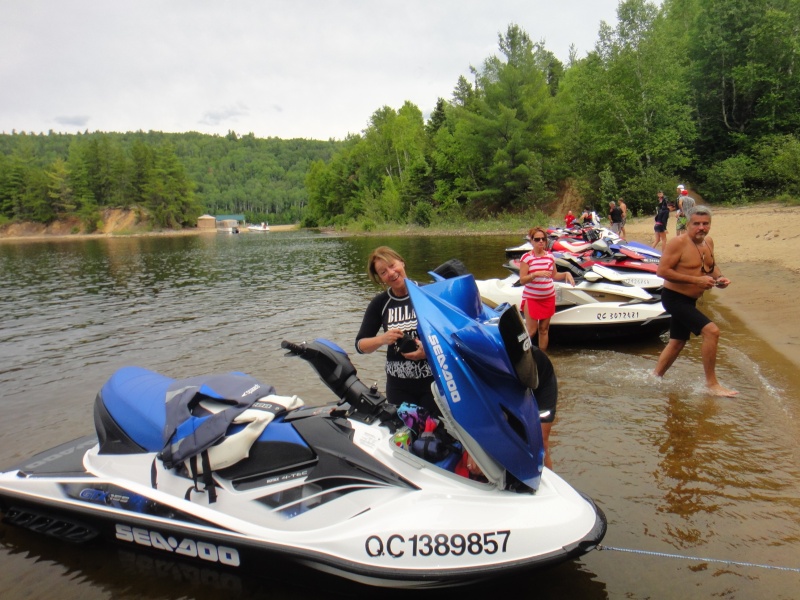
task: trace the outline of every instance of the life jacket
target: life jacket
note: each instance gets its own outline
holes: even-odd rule
[[[166,394],[166,418],[163,436],[164,447],[158,455],[168,469],[184,465],[196,481],[202,474],[212,503],[215,498],[210,475],[212,471],[224,468],[248,457],[250,448],[266,427],[276,416],[303,405],[303,401],[296,397],[277,396],[273,387],[241,373],[229,373],[220,375],[207,375],[175,381],[168,387]]]

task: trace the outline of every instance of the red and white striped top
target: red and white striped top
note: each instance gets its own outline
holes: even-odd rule
[[[555,289],[552,277],[537,277],[523,287],[523,298],[532,300],[537,299],[544,299],[555,295]],[[528,272],[545,271],[552,272],[555,263],[553,255],[548,252],[544,256],[538,257],[531,251],[522,256],[521,261],[526,263],[529,267]]]

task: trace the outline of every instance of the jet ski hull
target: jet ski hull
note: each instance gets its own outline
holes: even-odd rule
[[[365,584],[394,587],[434,587],[458,585],[564,561],[582,555],[596,546],[606,533],[605,516],[592,500],[576,492],[554,473],[545,471],[537,494],[523,494],[486,489],[452,473],[428,467],[410,454],[399,460],[403,476],[426,470],[422,489],[362,489],[322,507],[280,520],[280,527],[254,523],[243,516],[253,512],[252,500],[226,498],[224,487],[217,503],[228,507],[224,512],[195,498],[188,500],[154,489],[146,483],[154,456],[141,457],[138,476],[133,480],[121,475],[138,469],[132,464],[117,467],[118,476],[90,472],[83,467],[97,458],[96,437],[87,436],[33,457],[18,469],[0,474],[0,506],[8,523],[69,542],[111,541],[141,551],[222,569],[264,574],[271,557],[290,561]],[[396,461],[403,450],[391,450],[387,432],[383,432],[383,458]],[[365,426],[360,436],[375,444],[377,426]],[[365,504],[355,509],[360,494]],[[315,510],[325,511],[316,519]]]
[[[557,288],[556,311],[550,322],[550,343],[556,345],[578,345],[636,341],[658,337],[669,329],[671,317],[659,301],[647,302],[631,300],[627,302],[598,300],[578,286],[574,288],[559,284]],[[506,279],[477,280],[478,288],[484,301],[491,305],[496,306],[507,303],[520,308],[522,300],[522,287],[513,285],[517,278],[513,276]]]

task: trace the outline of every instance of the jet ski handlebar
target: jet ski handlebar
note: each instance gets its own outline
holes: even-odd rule
[[[297,356],[310,363],[322,380],[340,399],[339,405],[348,404],[349,408],[347,416],[366,423],[370,423],[379,417],[382,421],[395,414],[395,407],[387,402],[385,396],[379,392],[376,385],[369,387],[358,378],[356,369],[345,352],[334,343],[323,339],[318,339],[311,342],[296,343],[285,340],[281,342],[281,347],[289,351],[286,356]]]

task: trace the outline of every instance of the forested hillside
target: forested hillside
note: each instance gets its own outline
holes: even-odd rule
[[[51,132],[45,135],[18,134],[0,135],[0,219],[20,221],[28,220],[46,223],[67,216],[80,216],[88,232],[97,227],[101,209],[107,207],[138,208],[147,213],[155,226],[176,228],[195,224],[199,214],[245,214],[249,222],[297,223],[308,200],[304,180],[311,162],[329,158],[339,143],[332,141],[259,139],[251,135],[239,136],[233,132],[224,137],[193,133],[174,134],[157,132],[61,134]]]
[[[140,207],[160,226],[177,227],[193,223],[199,213],[245,213],[250,221],[297,222],[310,226],[356,223],[366,229],[383,222],[428,224],[534,211],[551,205],[567,189],[604,214],[609,200],[623,197],[633,213],[651,213],[659,188],[671,195],[680,181],[714,203],[739,203],[761,198],[797,198],[800,193],[800,6],[799,0],[664,0],[660,5],[642,0],[625,0],[619,4],[617,25],[601,24],[594,50],[581,59],[573,54],[565,65],[516,23],[498,35],[498,52],[455,82],[449,99],[440,98],[430,116],[408,101],[399,108],[377,107],[364,131],[341,141],[259,139],[254,136],[150,133],[20,134],[0,135],[0,220],[51,220],[63,215],[79,215],[89,227],[98,220],[98,206]]]

